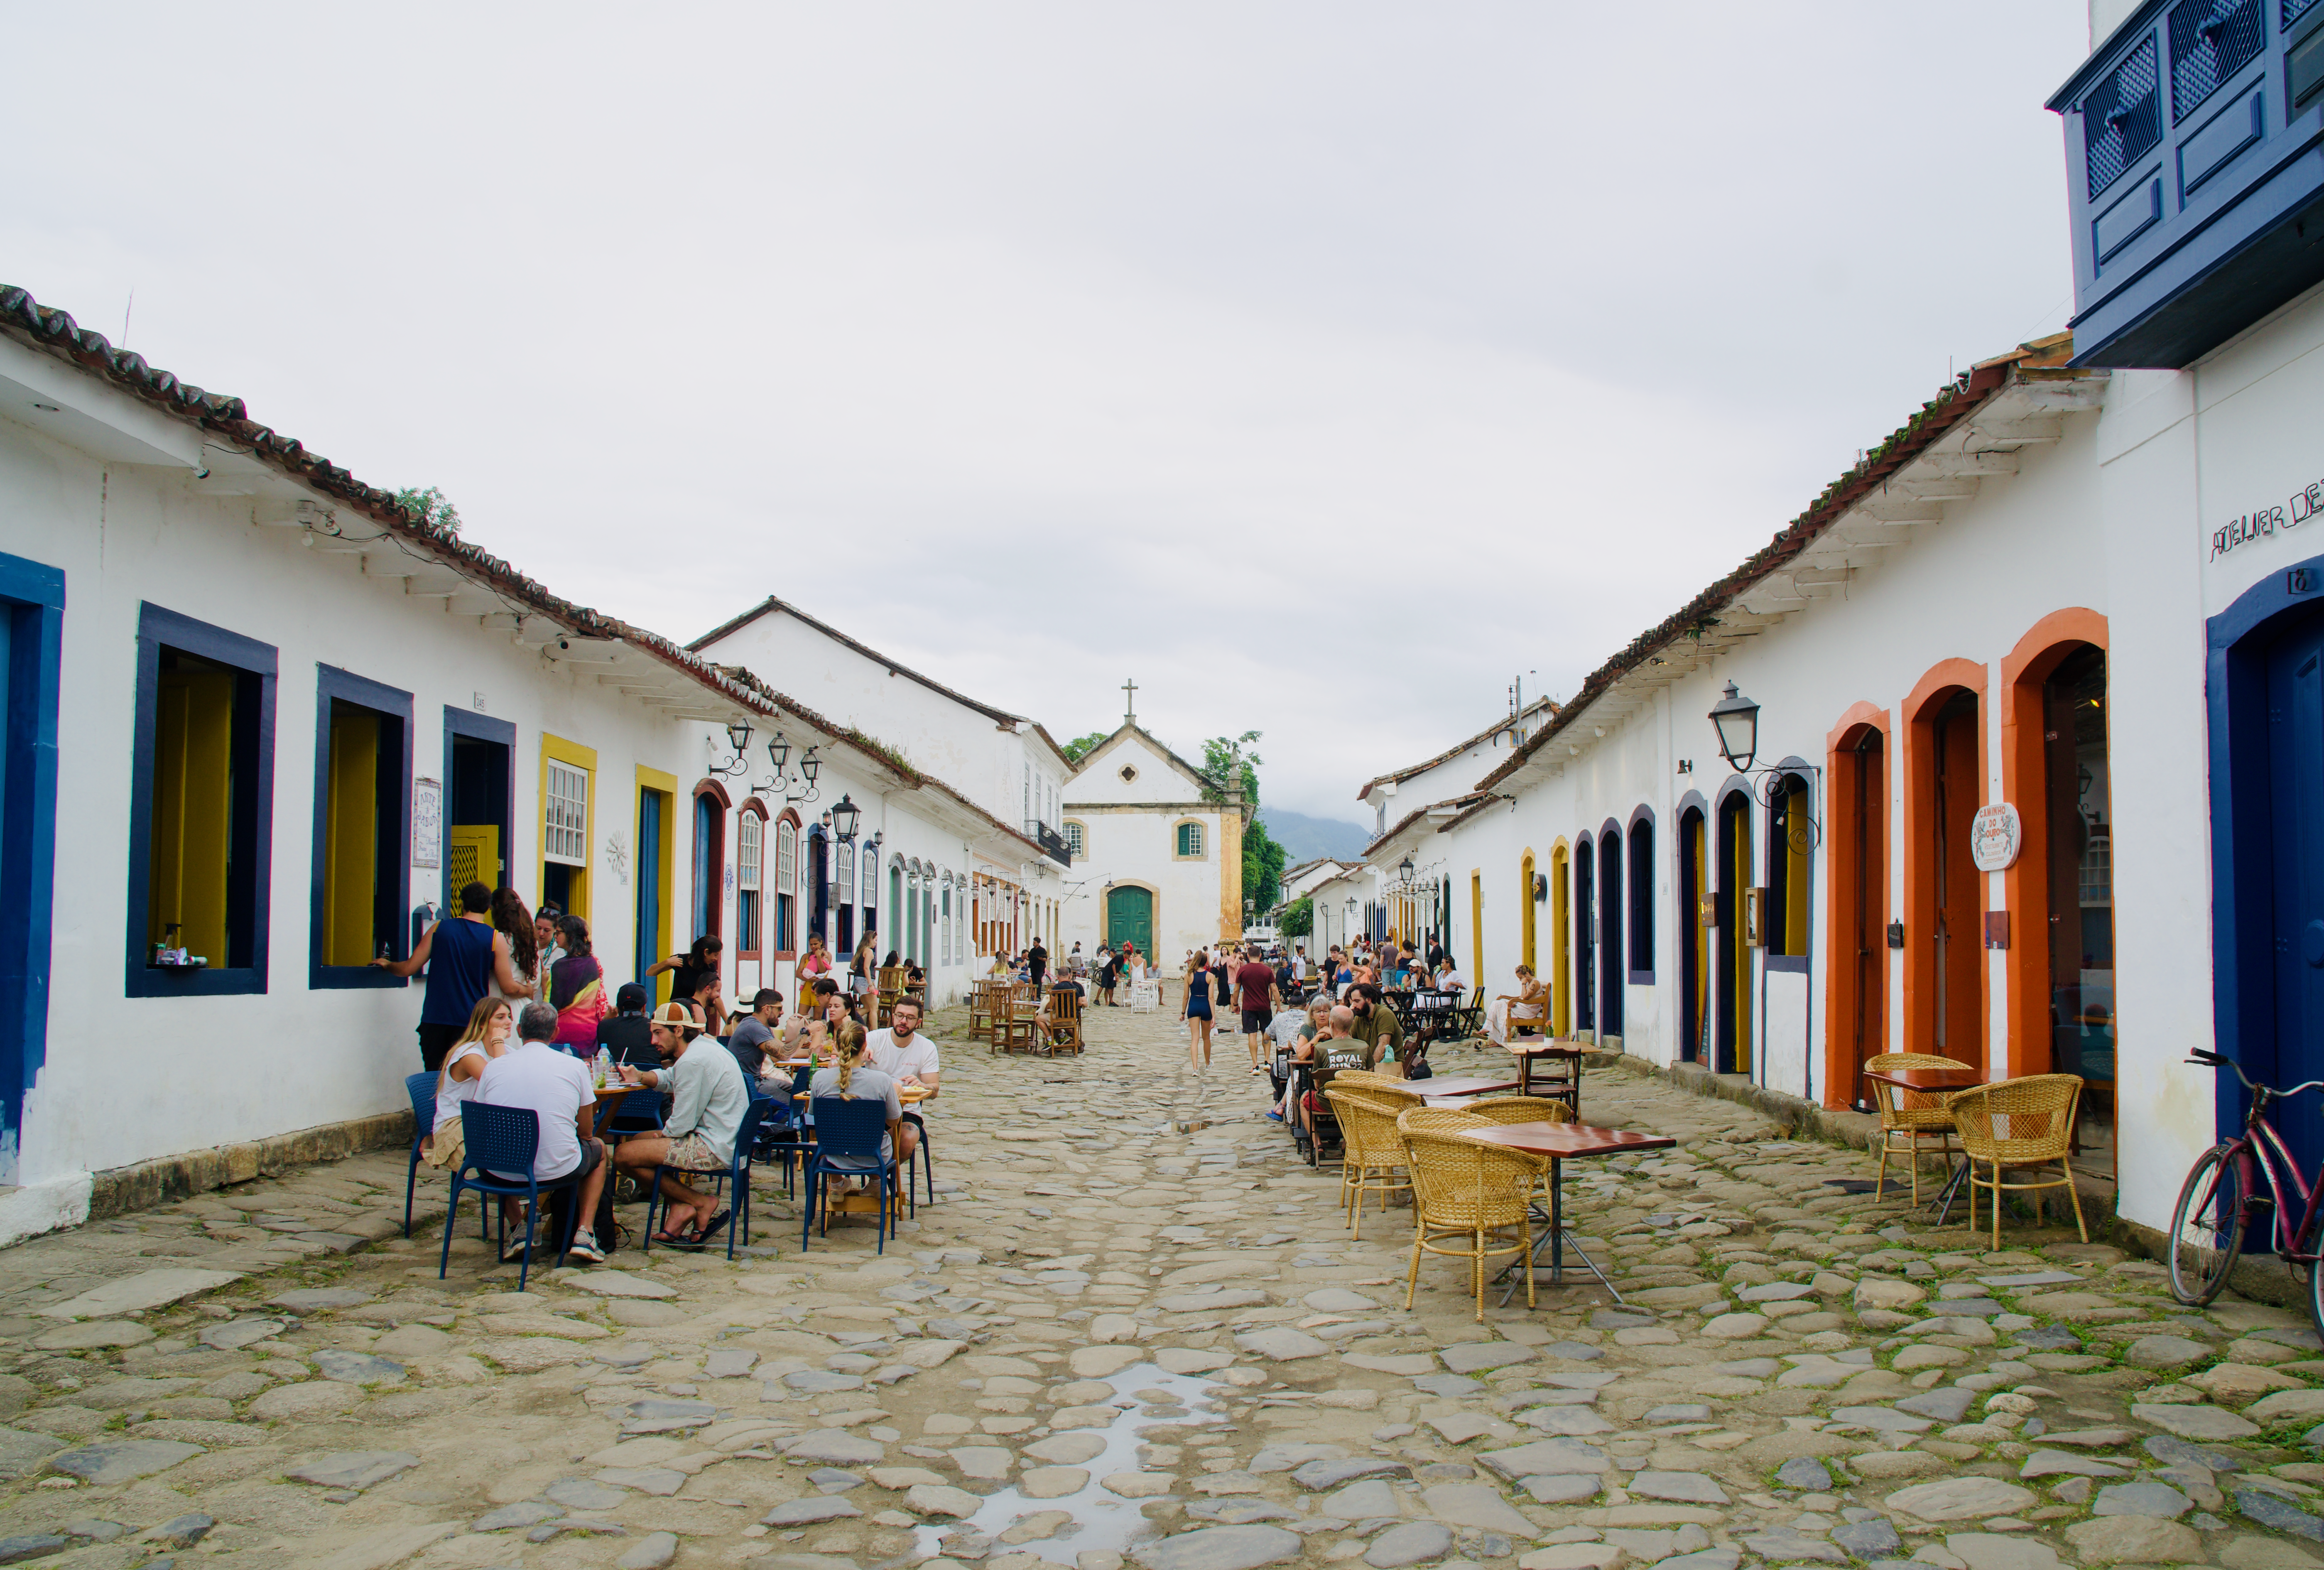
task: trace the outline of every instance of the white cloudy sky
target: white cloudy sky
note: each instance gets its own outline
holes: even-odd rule
[[[382,485],[440,485],[483,542],[575,598],[684,638],[773,591],[936,676],[1070,735],[1115,723],[1125,674],[1140,681],[1140,716],[1169,742],[1259,728],[1270,800],[1352,819],[1359,782],[1489,723],[1514,673],[1557,693],[1750,550],[1961,365],[2066,323],[2069,284],[2059,128],[2040,103],[2086,52],[2080,0],[1582,5],[1542,0],[918,4],[600,6],[30,6],[0,2],[21,55],[0,111],[13,161],[0,217],[0,276],[114,337],[134,288],[129,345]]]

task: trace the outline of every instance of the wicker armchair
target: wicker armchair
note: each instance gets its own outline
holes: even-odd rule
[[[1471,1287],[1478,1322],[1482,1323],[1487,1259],[1514,1253],[1525,1261],[1528,1307],[1535,1306],[1530,1202],[1538,1170],[1536,1163],[1519,1153],[1459,1138],[1452,1131],[1434,1132],[1412,1127],[1412,1120],[1424,1114],[1412,1111],[1400,1118],[1415,1196],[1416,1230],[1407,1280],[1407,1312],[1412,1306],[1424,1252],[1464,1257],[1471,1262]]]
[[[1416,1107],[1424,1104],[1424,1094],[1409,1082],[1368,1070],[1342,1068],[1333,1076],[1332,1084],[1342,1089],[1356,1090],[1392,1102],[1400,1107]]]
[[[1372,1096],[1354,1088],[1342,1088],[1336,1081],[1323,1090],[1342,1132],[1343,1150],[1341,1200],[1343,1211],[1349,1213],[1351,1233],[1359,1235],[1365,1196],[1377,1194],[1383,1214],[1392,1195],[1410,1194],[1411,1187],[1397,1117],[1400,1109],[1385,1098]]]
[[[1563,1122],[1574,1121],[1572,1110],[1562,1100],[1522,1095],[1503,1095],[1471,1099],[1463,1109],[1497,1124],[1510,1124],[1530,1122]]]
[[[1465,1108],[1443,1107],[1439,1108],[1415,1105],[1403,1110],[1397,1118],[1399,1135],[1407,1136],[1416,1131],[1437,1135],[1450,1135],[1469,1128],[1491,1126],[1489,1121]]]
[[[2003,1081],[1957,1093],[1949,1098],[1948,1108],[1969,1164],[1969,1225],[1975,1233],[1978,1188],[1992,1192],[1992,1248],[1998,1250],[2002,1194],[2007,1190],[2034,1194],[2037,1225],[2044,1214],[2043,1191],[2062,1187],[2068,1195],[2082,1241],[2089,1242],[2069,1159],[2081,1081],[2078,1076],[2052,1074]],[[2055,1160],[2058,1175],[2034,1180],[2004,1182],[2003,1168],[2040,1167]]]
[[[1927,1141],[1938,1141],[1941,1158],[1952,1155],[1955,1133],[1952,1114],[1946,1109],[1947,1093],[1906,1091],[1875,1080],[1872,1084],[1879,1115],[1878,1167],[1876,1178],[1876,1199],[1884,1196],[1886,1171],[1891,1153],[1903,1151],[1912,1173],[1914,1205],[1920,1204],[1918,1159]],[[1887,1054],[1872,1057],[1862,1065],[1866,1070],[1912,1069],[1960,1069],[1965,1066],[1957,1059],[1930,1054]]]

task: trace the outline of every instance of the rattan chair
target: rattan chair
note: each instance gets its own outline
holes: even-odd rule
[[[1357,1090],[1389,1100],[1401,1107],[1416,1107],[1424,1104],[1424,1094],[1411,1082],[1367,1070],[1356,1069],[1342,1069],[1333,1076],[1332,1084],[1341,1088]]]
[[[1497,1124],[1509,1124],[1529,1122],[1563,1122],[1575,1121],[1572,1110],[1563,1100],[1523,1095],[1503,1095],[1470,1100],[1463,1109]]]
[[[1969,1162],[1969,1224],[1973,1234],[1977,1227],[1977,1193],[1982,1187],[1992,1193],[1992,1248],[1998,1251],[2001,1202],[2004,1192],[2032,1192],[2037,1225],[2044,1217],[2043,1191],[2062,1187],[2069,1196],[2082,1242],[2089,1241],[2069,1159],[2081,1080],[2077,1076],[2052,1074],[2006,1080],[1953,1094],[1947,1105]],[[2003,1168],[2036,1167],[2056,1161],[2059,1174],[2040,1180],[2004,1182]],[[1980,1177],[1980,1163],[1990,1172]]]
[[[1405,1113],[1400,1121],[1415,1196],[1416,1227],[1407,1281],[1407,1311],[1411,1310],[1424,1252],[1468,1258],[1477,1322],[1482,1323],[1487,1259],[1509,1253],[1523,1257],[1529,1308],[1535,1305],[1530,1202],[1537,1175],[1537,1164],[1521,1153],[1414,1127],[1412,1121],[1436,1108]]]
[[[1359,1236],[1364,1196],[1377,1194],[1383,1214],[1392,1195],[1411,1193],[1411,1185],[1397,1122],[1399,1108],[1387,1099],[1371,1095],[1355,1088],[1342,1088],[1336,1080],[1323,1090],[1342,1135],[1342,1180],[1341,1199],[1343,1211],[1349,1214],[1351,1233]]]
[[[1891,1154],[1902,1150],[1912,1172],[1914,1205],[1919,1205],[1919,1158],[1926,1141],[1938,1140],[1941,1158],[1953,1154],[1955,1132],[1952,1115],[1946,1108],[1948,1093],[1908,1091],[1874,1080],[1872,1084],[1879,1117],[1878,1166],[1876,1179],[1876,1200],[1885,1196],[1886,1169]],[[1965,1065],[1951,1057],[1925,1054],[1885,1054],[1868,1058],[1862,1067],[1867,1070],[1909,1069],[1961,1069]]]

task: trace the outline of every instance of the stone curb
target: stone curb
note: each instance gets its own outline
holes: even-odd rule
[[[408,1107],[399,1111],[320,1126],[249,1141],[181,1153],[95,1173],[88,1218],[93,1221],[148,1209],[229,1185],[281,1173],[292,1168],[337,1160],[364,1150],[410,1147],[413,1118]]]

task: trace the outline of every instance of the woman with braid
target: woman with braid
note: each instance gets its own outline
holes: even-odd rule
[[[895,1135],[903,1113],[895,1080],[871,1064],[866,1056],[868,1035],[862,1024],[851,1018],[839,1022],[833,1032],[835,1065],[817,1070],[811,1082],[810,1094],[815,1099],[834,1096],[847,1100],[883,1100],[886,1112],[886,1131],[881,1137],[882,1158],[893,1159]]]

